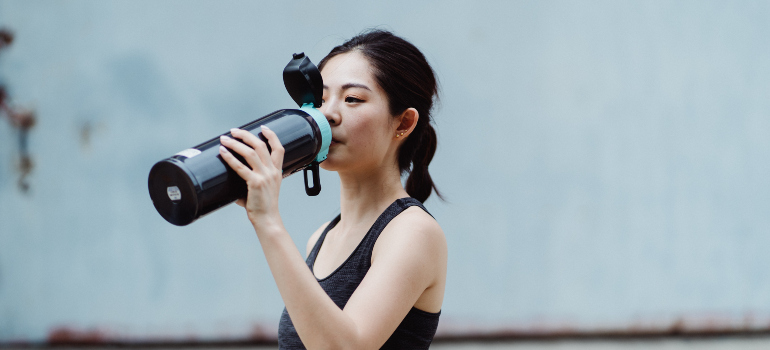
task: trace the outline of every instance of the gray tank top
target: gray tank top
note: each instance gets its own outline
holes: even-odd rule
[[[404,210],[411,206],[418,206],[424,210],[430,215],[425,207],[416,199],[408,197],[396,200],[380,215],[351,255],[332,274],[317,281],[339,308],[343,308],[370,268],[372,252],[377,239],[382,231],[390,221]],[[429,313],[413,307],[381,349],[428,349],[438,326],[440,313]],[[285,307],[280,320],[278,337],[280,349],[305,349],[293,325]],[[328,232],[340,221],[339,214],[325,229],[308,256],[306,262],[311,271],[318,253]]]

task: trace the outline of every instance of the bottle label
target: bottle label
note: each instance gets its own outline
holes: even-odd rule
[[[167,188],[167,194],[169,198],[173,201],[176,201],[181,200],[182,196],[181,197],[181,192],[177,186],[170,186],[168,187]]]
[[[201,154],[201,151],[197,149],[193,148],[188,148],[190,149],[186,149],[175,154],[176,155],[178,155],[183,156],[187,158],[191,158],[200,154]]]

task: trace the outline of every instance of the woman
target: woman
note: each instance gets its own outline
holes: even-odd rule
[[[241,163],[224,147],[219,148],[221,156],[248,183],[248,197],[238,203],[246,208],[286,307],[280,322],[279,342],[280,348],[341,349],[367,349],[386,348],[411,349],[428,348],[437,327],[445,286],[447,249],[443,230],[421,204],[435,189],[427,168],[436,149],[436,135],[430,123],[430,112],[437,87],[433,71],[418,49],[403,39],[385,31],[375,30],[357,36],[332,50],[319,64],[324,83],[322,111],[331,125],[333,138],[327,160],[320,165],[326,170],[338,172],[341,182],[341,215],[322,225],[310,238],[307,245],[307,262],[303,259],[283,225],[278,209],[283,149],[274,132],[262,128],[273,153],[268,153],[266,145],[249,132],[233,128],[232,135],[243,140],[245,144],[224,137],[221,143],[243,156],[252,170]],[[403,173],[409,173],[405,189],[400,180]]]

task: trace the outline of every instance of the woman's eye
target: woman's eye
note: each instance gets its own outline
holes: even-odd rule
[[[355,103],[364,102],[363,100],[353,97],[346,97],[345,100],[345,102],[350,103]]]

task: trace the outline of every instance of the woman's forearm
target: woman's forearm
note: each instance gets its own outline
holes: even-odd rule
[[[355,322],[336,305],[321,287],[312,272],[307,266],[300,253],[290,236],[281,223],[276,223],[269,225],[254,225],[267,261],[277,285],[279,291],[296,330],[306,347],[314,349],[332,348],[337,349],[353,348],[360,349],[364,347],[361,341]]]

